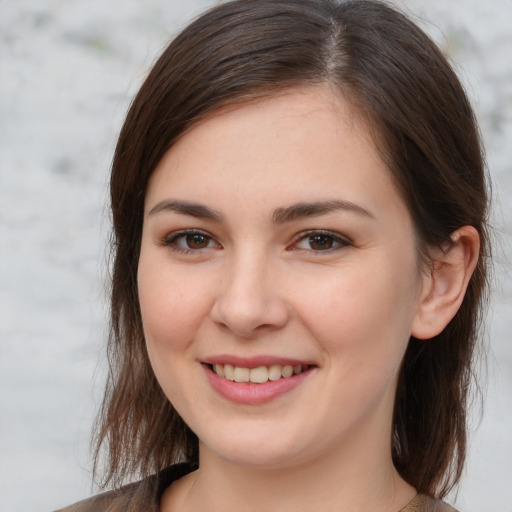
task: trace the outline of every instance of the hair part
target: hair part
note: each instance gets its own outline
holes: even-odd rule
[[[96,425],[95,472],[99,470],[101,448],[108,448],[103,483],[117,485],[136,475],[146,476],[182,460],[198,462],[198,440],[176,412],[158,385],[147,355],[137,292],[137,270],[143,222],[144,200],[148,179],[165,152],[190,128],[222,107],[241,104],[291,88],[324,83],[352,103],[365,120],[414,222],[421,261],[428,261],[429,248],[445,245],[453,231],[466,224],[476,227],[481,239],[480,259],[459,312],[442,333],[430,340],[410,340],[400,372],[393,421],[392,454],[397,471],[419,492],[442,498],[460,479],[466,455],[467,405],[472,379],[473,356],[481,322],[486,286],[486,268],[489,249],[486,223],[488,203],[484,160],[477,124],[460,82],[436,45],[409,19],[383,2],[372,0],[237,0],[219,5],[202,15],[173,40],[153,67],[132,104],[120,134],[113,161],[110,187],[113,224],[112,253],[111,326],[108,349],[110,370],[103,403]]]

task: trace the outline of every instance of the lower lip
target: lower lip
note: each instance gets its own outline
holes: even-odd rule
[[[228,380],[219,376],[207,365],[203,365],[210,384],[215,391],[225,398],[236,403],[251,405],[256,405],[269,402],[286,393],[294,389],[298,386],[310,375],[314,368],[310,368],[304,372],[290,377],[280,379],[276,381],[268,381],[262,384],[246,383],[240,383]]]

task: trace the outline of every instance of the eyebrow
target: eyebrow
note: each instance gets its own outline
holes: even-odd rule
[[[375,218],[375,215],[363,207],[353,202],[342,200],[328,200],[320,201],[299,203],[283,208],[279,208],[275,210],[272,217],[274,223],[280,224],[307,217],[318,216],[335,211],[340,210],[358,214],[370,218]],[[164,211],[173,212],[180,214],[219,222],[223,222],[223,216],[218,212],[202,204],[179,200],[168,199],[157,203],[147,214],[151,216]]]
[[[167,211],[199,218],[217,221],[217,222],[221,222],[223,218],[221,214],[201,204],[178,200],[165,200],[158,203],[149,211],[148,215],[154,215],[163,211]]]
[[[350,201],[338,200],[329,200],[325,201],[321,201],[295,204],[285,208],[278,208],[273,215],[273,221],[277,224],[289,222],[298,219],[313,216],[317,216],[339,210],[355,213],[370,218],[375,218],[375,215],[363,207]]]

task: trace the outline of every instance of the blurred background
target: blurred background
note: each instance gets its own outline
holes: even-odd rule
[[[214,2],[199,0],[0,0],[0,510],[23,512],[50,511],[92,494],[89,434],[104,382],[104,347],[107,311],[104,287],[107,265],[109,220],[107,202],[108,171],[116,138],[130,101],[154,61],[176,30]],[[486,143],[494,197],[493,221],[497,238],[494,292],[488,326],[489,352],[483,417],[475,415],[468,469],[458,495],[450,497],[462,512],[512,511],[510,492],[512,481],[512,283],[509,261],[512,243],[512,0],[403,0],[396,3],[410,13],[451,57],[474,105]]]

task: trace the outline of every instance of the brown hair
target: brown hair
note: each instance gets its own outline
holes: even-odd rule
[[[353,103],[366,118],[415,224],[420,255],[426,256],[428,247],[445,244],[453,231],[464,225],[474,225],[481,237],[481,256],[459,312],[442,333],[430,341],[411,339],[402,365],[396,397],[392,451],[397,471],[420,492],[443,497],[460,478],[466,453],[466,409],[486,281],[486,258],[488,254],[486,177],[479,134],[474,115],[458,79],[437,46],[408,18],[382,2],[370,0],[238,0],[217,6],[200,17],[174,39],[156,63],[131,106],[118,141],[111,174],[111,200],[113,220],[113,268],[111,298],[111,332],[108,349],[110,373],[96,431],[96,464],[103,445],[109,447],[104,482],[118,484],[128,477],[152,473],[180,460],[198,461],[198,441],[173,408],[156,381],[146,352],[137,292],[137,270],[143,220],[144,197],[148,179],[162,156],[187,129],[224,105],[248,101],[286,88],[325,82]]]

